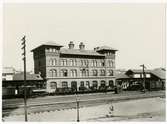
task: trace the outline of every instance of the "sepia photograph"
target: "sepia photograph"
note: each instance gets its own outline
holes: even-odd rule
[[[3,3],[3,27],[2,60],[2,122],[166,122],[166,43],[165,39],[166,21],[166,7],[165,3],[88,3],[29,3]]]

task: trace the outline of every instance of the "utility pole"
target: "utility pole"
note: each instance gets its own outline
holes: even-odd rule
[[[27,87],[26,80],[26,38],[25,40],[26,36],[25,36],[20,40],[24,42],[22,42],[23,48],[22,46],[23,51],[22,56],[23,54],[24,68],[24,104],[25,118],[25,122],[27,122],[28,121],[27,116],[27,90],[26,85]]]
[[[145,77],[146,79],[145,74],[145,70],[144,69],[146,68],[144,64],[140,65],[142,67],[143,73],[143,85],[142,83],[143,87],[144,93],[146,89],[145,88]]]

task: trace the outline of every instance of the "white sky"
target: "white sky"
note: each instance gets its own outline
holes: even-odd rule
[[[144,64],[146,65],[148,69],[153,68],[161,67],[165,67],[165,5],[159,4],[99,4],[40,4],[36,4],[6,4],[4,7],[4,27],[3,58],[3,66],[12,66],[18,69],[23,69],[23,63],[21,53],[22,53],[20,40],[24,34],[27,36],[27,70],[33,70],[33,58],[32,54],[30,50],[44,42],[51,41],[67,46],[70,40],[75,42],[75,48],[78,48],[78,45],[81,41],[85,43],[87,49],[92,49],[97,46],[106,45],[110,46],[119,50],[116,57],[116,68],[124,68],[128,69],[133,68],[140,68],[139,65]]]

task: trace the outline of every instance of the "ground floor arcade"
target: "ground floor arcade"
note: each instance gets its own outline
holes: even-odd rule
[[[115,85],[115,79],[114,77],[106,78],[99,78],[95,77],[97,78],[59,78],[59,79],[57,78],[47,79],[46,88],[47,92],[53,92],[57,91],[61,89],[69,89],[73,91],[77,91],[92,90],[104,90],[104,88],[113,89]]]

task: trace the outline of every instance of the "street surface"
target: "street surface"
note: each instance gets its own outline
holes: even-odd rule
[[[156,98],[139,99],[124,101],[119,102],[115,103],[107,103],[100,105],[87,107],[83,107],[79,109],[79,120],[82,121],[98,122],[111,121],[165,121],[165,98],[155,97]],[[77,111],[74,107],[73,109],[66,109],[62,110],[48,111],[37,113],[32,113],[28,115],[28,121],[36,121],[40,122],[53,121],[64,121],[64,122],[68,121],[73,122],[77,120]],[[5,117],[2,119],[5,121],[24,121],[24,115],[15,115],[11,116]],[[110,108],[114,107],[113,108],[113,109]]]

